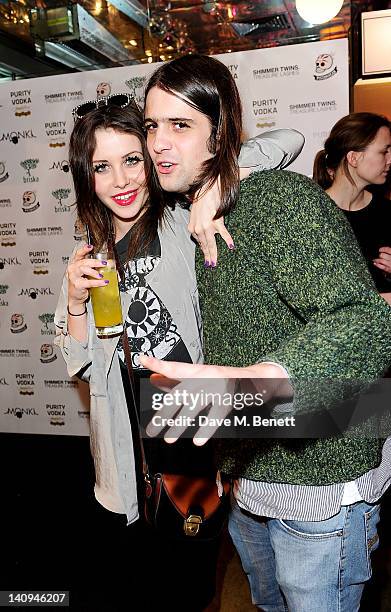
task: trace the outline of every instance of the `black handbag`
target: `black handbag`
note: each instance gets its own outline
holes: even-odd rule
[[[211,540],[218,537],[226,521],[228,515],[230,482],[222,482],[222,495],[219,497],[216,481],[207,477],[198,477],[168,473],[158,473],[150,475],[145,455],[138,414],[136,410],[139,434],[143,474],[145,489],[144,515],[147,522],[158,531],[161,535],[176,539],[185,539],[189,537],[199,541]],[[130,350],[127,334],[125,329],[123,335],[123,344],[130,385],[135,407],[134,381]]]

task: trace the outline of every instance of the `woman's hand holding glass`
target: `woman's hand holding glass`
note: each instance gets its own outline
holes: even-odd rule
[[[89,289],[93,287],[101,287],[107,284],[98,270],[105,265],[103,261],[96,259],[91,259],[87,256],[94,248],[90,245],[85,245],[77,250],[69,264],[66,273],[68,281],[68,307],[71,313],[73,308],[79,307],[85,303],[89,298]]]

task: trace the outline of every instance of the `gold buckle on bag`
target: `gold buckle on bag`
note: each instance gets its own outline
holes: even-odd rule
[[[190,514],[184,521],[184,531],[186,536],[195,536],[198,534],[199,530],[200,524],[202,524],[202,517],[198,515],[192,514]]]

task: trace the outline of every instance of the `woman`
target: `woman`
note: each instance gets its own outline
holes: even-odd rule
[[[70,164],[75,185],[78,219],[89,228],[92,245],[86,244],[74,251],[67,269],[55,318],[57,330],[56,344],[61,348],[70,375],[76,375],[89,382],[91,399],[90,408],[91,447],[96,473],[95,496],[102,506],[100,524],[106,526],[101,531],[118,547],[120,542],[131,538],[128,548],[136,546],[141,556],[146,549],[150,552],[140,564],[149,562],[149,567],[135,574],[136,585],[147,576],[153,582],[171,579],[177,596],[166,596],[171,609],[181,606],[181,584],[187,599],[186,609],[201,610],[213,596],[217,548],[217,543],[195,545],[191,542],[182,545],[171,543],[169,557],[166,545],[150,536],[138,519],[142,487],[140,451],[137,443],[138,435],[121,337],[97,338],[88,290],[105,284],[99,273],[101,262],[88,256],[106,244],[116,255],[121,277],[120,288],[124,319],[131,349],[133,368],[139,378],[146,378],[151,373],[140,365],[139,354],[147,352],[163,359],[194,363],[202,361],[200,318],[194,267],[194,246],[187,229],[190,214],[179,206],[171,204],[155,182],[145,144],[142,115],[129,98],[126,105],[116,106],[112,97],[105,106],[83,105],[76,111],[77,120],[70,141]],[[147,444],[148,462],[152,470],[205,474],[214,474],[209,448],[198,449],[188,440],[174,447],[152,440]],[[297,136],[294,143],[288,142],[289,164],[302,148],[303,140]],[[162,604],[164,593],[146,589],[151,605]],[[188,576],[197,567],[197,588],[190,589]],[[113,558],[112,572],[129,571],[129,562],[123,567]],[[275,165],[283,165],[281,154]],[[105,548],[112,550],[110,540]]]
[[[187,230],[187,212],[179,207],[168,208],[151,175],[151,165],[145,146],[142,114],[131,104],[124,108],[112,105],[93,110],[76,122],[70,141],[70,163],[75,185],[78,219],[89,227],[92,243],[97,250],[106,242],[110,250],[115,249],[122,274],[120,288],[134,371],[145,377],[149,373],[140,369],[138,355],[140,351],[149,351],[163,358],[197,363],[202,357],[197,291],[194,273],[194,248]],[[62,350],[70,375],[77,375],[89,381],[91,400],[90,410],[91,446],[96,475],[95,496],[102,506],[115,515],[102,512],[103,533],[119,531],[117,541],[131,537],[133,546],[138,542],[139,532],[123,529],[138,518],[141,486],[141,462],[139,457],[138,436],[121,338],[115,337],[102,340],[97,338],[89,299],[89,288],[105,285],[99,274],[100,261],[87,257],[93,251],[92,244],[76,249],[69,264],[56,314],[56,324],[59,331],[56,341]],[[202,564],[205,588],[192,595],[195,610],[200,609],[213,594],[216,545],[205,551],[193,546],[191,553],[195,563],[201,551],[205,558]],[[162,548],[144,532],[142,538],[152,565],[158,563],[159,573],[144,566],[144,573],[155,580],[162,577]],[[207,454],[184,455],[181,448],[174,453],[177,466],[186,471],[186,464],[197,464],[201,471],[211,469],[212,464]],[[180,567],[186,567],[186,549],[172,546],[171,554],[164,557],[180,584],[184,582],[185,576],[180,574]],[[162,457],[165,446],[159,442],[159,470],[165,470],[172,460],[172,449]],[[153,457],[147,457],[155,470]],[[137,583],[143,576],[143,571],[137,578]]]
[[[323,150],[319,151],[314,161],[313,178],[326,192],[343,212],[351,225],[366,260],[377,289],[387,301],[391,304],[391,227],[391,202],[375,191],[369,191],[368,187],[385,185],[391,164],[391,123],[387,118],[371,113],[352,113],[339,120],[332,129]]]

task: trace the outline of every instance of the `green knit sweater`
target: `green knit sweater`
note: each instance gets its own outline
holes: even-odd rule
[[[204,326],[204,343],[206,363],[235,366],[243,366],[263,361],[280,363],[288,372],[294,387],[296,413],[321,410],[337,403],[344,395],[342,380],[371,381],[382,375],[391,363],[391,309],[376,291],[348,221],[325,192],[306,177],[288,171],[264,171],[252,175],[241,184],[240,199],[234,211],[226,218],[226,224],[234,239],[236,251],[220,247],[218,268],[214,271],[205,271],[199,259],[197,272]],[[361,435],[305,440],[224,440],[219,443],[219,465],[228,474],[261,481],[313,485],[324,485],[352,480],[379,464],[383,440],[367,437],[364,423]]]

